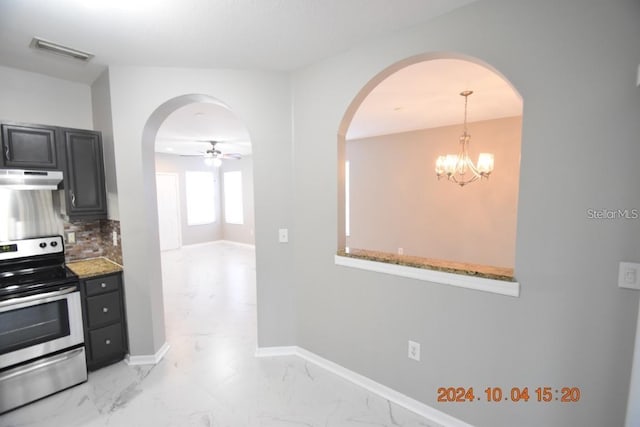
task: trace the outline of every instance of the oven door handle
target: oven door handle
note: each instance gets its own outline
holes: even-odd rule
[[[62,288],[57,291],[50,292],[24,297],[15,298],[3,301],[0,302],[0,308],[10,306],[16,305],[29,302],[34,302],[54,297],[61,296],[71,293],[77,290],[76,286]]]

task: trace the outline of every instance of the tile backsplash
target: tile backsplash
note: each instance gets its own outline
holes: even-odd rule
[[[68,262],[76,260],[104,256],[117,263],[122,265],[122,259],[120,231],[120,222],[113,220],[75,220],[64,222],[65,252],[66,261]],[[68,233],[75,232],[75,243],[68,243]],[[113,232],[115,231],[117,235],[117,245],[113,245]]]

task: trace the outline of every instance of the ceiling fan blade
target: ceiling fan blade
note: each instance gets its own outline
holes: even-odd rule
[[[229,159],[238,160],[242,159],[242,155],[241,155],[238,153],[224,153],[221,155],[217,157],[224,159]]]

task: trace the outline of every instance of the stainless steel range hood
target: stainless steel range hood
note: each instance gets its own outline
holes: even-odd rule
[[[25,170],[19,169],[0,169],[0,189],[23,190],[54,190],[58,189],[58,185],[63,179],[62,171]]]

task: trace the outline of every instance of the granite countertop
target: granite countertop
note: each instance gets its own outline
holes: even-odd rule
[[[104,257],[97,258],[93,258],[84,260],[72,261],[67,263],[66,266],[82,279],[113,273],[120,272],[123,270],[122,266]]]
[[[511,282],[515,281],[513,269],[457,262],[440,260],[406,255],[398,255],[390,253],[360,249],[355,249],[351,248],[347,254],[344,250],[338,251],[338,255],[347,257],[387,263],[446,272],[457,274]]]

